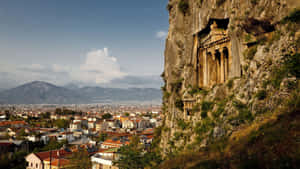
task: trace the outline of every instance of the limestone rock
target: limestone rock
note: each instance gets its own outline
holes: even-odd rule
[[[285,53],[296,51],[292,44],[299,35],[300,30],[295,30],[295,37],[290,37],[290,32],[286,26],[279,23],[285,17],[295,8],[300,6],[300,1],[290,0],[260,0],[256,2],[248,0],[225,0],[221,3],[214,0],[207,0],[203,1],[195,0],[186,0],[189,4],[189,8],[187,13],[183,13],[178,5],[181,0],[169,0],[169,32],[166,40],[165,55],[164,76],[167,92],[172,94],[169,98],[164,100],[164,103],[167,107],[164,113],[165,120],[164,127],[170,129],[162,132],[160,147],[165,153],[170,147],[169,142],[175,132],[178,128],[176,119],[180,118],[185,119],[185,122],[190,124],[192,133],[191,138],[195,138],[198,134],[193,130],[201,123],[203,119],[214,122],[206,133],[200,133],[205,136],[212,132],[214,137],[221,137],[239,129],[239,126],[243,124],[238,118],[239,112],[246,112],[250,111],[254,116],[260,113],[264,113],[266,108],[271,110],[280,105],[280,98],[289,94],[287,86],[291,83],[292,79],[284,79],[279,88],[274,87],[274,77],[273,72],[282,62],[282,58]],[[177,108],[175,102],[179,103],[186,98],[191,98],[195,100],[194,103],[183,107],[192,110],[195,104],[201,109],[188,115],[186,110],[181,111]],[[266,99],[262,100],[258,100],[254,97],[258,91],[263,89],[270,93]],[[178,93],[174,92],[172,85],[180,80],[182,84]],[[245,58],[245,51],[251,50],[253,57],[250,59]],[[251,42],[247,42],[247,36],[250,34],[255,37],[255,41]],[[192,88],[197,92],[192,97],[186,92]],[[206,146],[209,141],[207,136],[201,144],[201,146]],[[254,26],[248,23],[250,18],[259,25]],[[178,141],[178,146],[187,146],[182,141]],[[200,117],[209,111],[209,117]],[[241,102],[237,105],[232,103],[237,100]],[[208,110],[202,111],[205,106]],[[256,46],[258,50],[252,50]]]

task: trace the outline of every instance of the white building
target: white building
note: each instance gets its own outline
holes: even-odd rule
[[[118,169],[118,167],[114,166],[113,167],[113,162],[116,158],[116,157],[115,153],[111,152],[101,152],[99,153],[98,153],[92,156],[91,159],[92,165],[92,169]]]

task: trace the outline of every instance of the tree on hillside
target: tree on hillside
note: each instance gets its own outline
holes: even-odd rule
[[[55,113],[57,114],[61,114],[62,113],[62,109],[60,108],[56,108]]]
[[[99,137],[98,141],[102,141],[102,142],[106,140],[107,136],[107,134],[105,133],[101,133],[99,136]]]
[[[115,165],[121,169],[143,169],[147,167],[151,168],[155,168],[156,165],[160,163],[161,159],[159,155],[154,152],[148,151],[150,152],[145,152],[144,150],[144,146],[139,144],[140,140],[138,136],[133,136],[129,145],[128,145],[121,147],[118,153],[120,154],[120,158],[116,161],[114,161],[114,165]]]
[[[51,114],[49,113],[51,112],[48,112],[41,114],[41,118],[44,119],[50,119]]]
[[[112,115],[109,113],[107,113],[103,115],[102,118],[104,119],[108,119],[112,118]]]
[[[89,155],[87,151],[88,150],[82,149],[84,150],[78,150],[78,152],[73,153],[71,159],[71,164],[73,169],[90,169],[92,166],[91,161],[89,157]]]
[[[68,128],[69,124],[69,121],[63,119],[60,119],[56,120],[53,122],[54,126],[57,126],[59,128]]]
[[[47,144],[40,150],[38,151],[46,151],[59,149],[65,145],[67,144],[67,140],[62,140],[64,141],[59,142],[54,139],[50,139],[49,143]]]

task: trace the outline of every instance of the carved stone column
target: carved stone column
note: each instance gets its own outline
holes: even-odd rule
[[[194,76],[193,79],[194,85],[197,86],[198,84],[198,75],[199,77],[198,73],[199,65],[198,66],[199,62],[199,58],[198,54],[199,56],[198,41],[198,37],[196,34],[194,37],[194,42],[193,53],[191,62],[193,66],[193,72],[194,70],[193,75]]]
[[[221,54],[219,50],[220,49],[217,50],[215,56],[216,54],[216,84],[222,83],[221,82],[221,67],[220,69],[221,65],[221,57],[220,59],[221,55],[220,57]]]
[[[221,76],[221,83],[224,83],[225,81],[225,74],[224,63],[225,65],[224,58],[224,49],[223,49],[220,54],[221,64],[220,62],[221,66],[220,64],[221,72],[220,70]]]
[[[228,74],[227,76],[228,80],[230,77],[231,79],[233,75],[232,72],[232,55],[231,48],[231,44],[230,41],[227,47],[228,49],[228,66],[227,70]]]
[[[204,70],[203,77],[204,77],[203,80],[204,78],[203,84],[204,86],[208,86],[208,67],[207,54],[207,50],[205,50],[204,52],[203,50],[204,64]]]

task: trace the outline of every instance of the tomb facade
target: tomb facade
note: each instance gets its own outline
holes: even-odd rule
[[[201,87],[211,87],[217,84],[224,83],[232,76],[231,70],[232,66],[232,58],[233,60],[231,49],[231,40],[228,34],[228,30],[223,28],[218,27],[217,21],[213,21],[213,23],[209,25],[208,33],[205,37],[201,32],[195,35],[194,36],[194,50],[193,54],[194,60],[194,78],[195,86]]]

